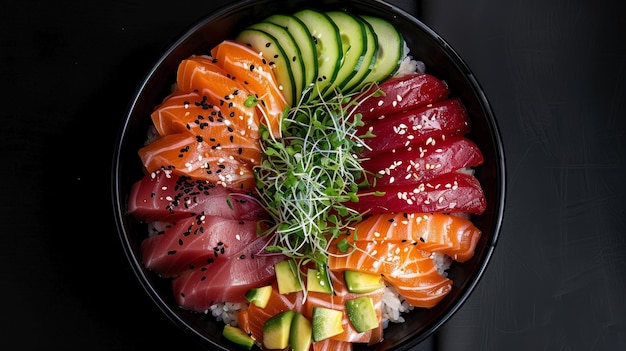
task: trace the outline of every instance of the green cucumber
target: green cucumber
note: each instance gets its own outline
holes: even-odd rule
[[[264,19],[263,22],[273,23],[282,27],[289,32],[297,44],[301,53],[301,59],[303,63],[304,71],[304,78],[302,86],[302,91],[303,91],[313,84],[317,76],[318,69],[316,49],[309,30],[301,20],[294,16],[281,14],[275,14]]]
[[[341,87],[342,91],[348,93],[354,91],[371,71],[376,63],[379,47],[378,38],[372,26],[366,21],[358,17],[365,27],[367,42],[365,55],[363,56],[363,60],[358,70],[352,78]]]
[[[292,75],[294,84],[294,92],[291,105],[295,104],[301,96],[305,79],[304,74],[304,65],[301,52],[299,47],[292,35],[283,27],[274,23],[268,22],[258,22],[248,27],[250,28],[260,30],[267,33],[272,36],[278,41],[278,45],[282,48],[287,57]]]
[[[384,19],[372,16],[362,15],[361,18],[369,23],[372,27],[378,38],[379,47],[375,64],[371,71],[359,85],[359,88],[368,83],[381,81],[392,75],[397,71],[404,56],[404,40],[402,35],[391,23]]]
[[[367,33],[363,21],[344,11],[330,11],[326,13],[337,26],[341,40],[343,57],[339,70],[335,79],[325,90],[324,96],[335,95],[335,90],[342,91],[345,86],[355,75],[359,71],[364,60],[367,49]]]
[[[294,16],[300,19],[305,25],[310,33],[316,49],[318,68],[317,76],[308,100],[316,100],[326,89],[326,87],[333,83],[339,71],[343,57],[342,45],[339,30],[336,25],[326,13],[315,9],[307,8],[295,12]]]
[[[257,51],[261,53],[266,60],[273,63],[274,70],[273,71],[288,104],[292,105],[295,96],[296,96],[294,79],[289,58],[276,38],[268,33],[257,29],[248,28],[241,30],[235,39],[248,45]]]

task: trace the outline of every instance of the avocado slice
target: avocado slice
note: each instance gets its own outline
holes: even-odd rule
[[[380,275],[371,274],[357,271],[346,270],[344,272],[344,276],[347,288],[349,292],[361,294],[370,292],[386,287]]]
[[[379,326],[379,322],[373,302],[372,298],[368,296],[363,296],[349,300],[345,302],[346,312],[351,323],[357,332],[361,333],[362,332],[373,329]]]
[[[257,288],[253,288],[247,291],[244,296],[248,302],[252,303],[261,308],[265,308],[268,302],[271,295],[272,289],[271,285],[261,287]]]
[[[312,316],[312,337],[314,342],[320,341],[342,333],[344,330],[342,325],[343,311],[322,307],[317,306],[313,307]]]
[[[312,325],[310,321],[301,313],[296,312],[292,318],[290,334],[289,341],[290,347],[292,351],[309,351],[312,340]]]
[[[332,293],[332,288],[327,271],[324,267],[320,266],[318,269],[310,268],[307,271],[307,290],[313,292]]]
[[[293,319],[295,312],[291,310],[286,310],[271,317],[265,322],[263,330],[263,344],[266,349],[285,349],[289,344],[290,332],[292,319]]]
[[[224,327],[222,334],[225,338],[233,342],[238,345],[243,347],[249,350],[254,346],[255,340],[243,330],[237,327],[235,327],[227,323]]]
[[[295,292],[303,290],[303,288],[295,261],[288,259],[287,260],[281,261],[275,264],[275,272],[278,286],[279,294],[285,294]]]

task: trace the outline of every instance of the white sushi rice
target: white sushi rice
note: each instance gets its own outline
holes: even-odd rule
[[[225,324],[229,324],[232,326],[238,326],[238,321],[237,314],[242,310],[247,309],[248,305],[244,303],[225,302],[225,303],[214,304],[210,308],[206,313],[211,313],[213,317],[215,317],[218,322],[222,322]]]

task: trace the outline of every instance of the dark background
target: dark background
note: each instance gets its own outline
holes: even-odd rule
[[[507,202],[501,235],[491,262],[473,295],[441,330],[416,349],[426,350],[626,350],[626,216],[624,207],[626,164],[626,23],[621,1],[496,1],[389,1],[417,16],[449,42],[473,70],[492,104],[504,141],[507,170]],[[0,120],[1,187],[0,272],[0,350],[144,350],[155,349],[202,350],[194,340],[168,320],[145,295],[126,260],[112,218],[109,177],[114,140],[132,94],[159,54],[194,21],[229,1],[49,1],[22,0],[0,3],[0,77],[2,85]]]

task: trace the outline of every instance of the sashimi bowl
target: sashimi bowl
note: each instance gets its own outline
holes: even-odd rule
[[[487,268],[499,235],[505,205],[505,177],[504,154],[496,120],[485,93],[468,66],[447,42],[425,24],[399,8],[381,1],[296,1],[261,0],[237,2],[212,13],[190,27],[158,59],[139,86],[121,126],[112,167],[113,204],[122,245],[136,276],[159,310],[209,348],[219,350],[264,349],[340,349],[405,350],[417,345],[439,329],[466,302]]]

